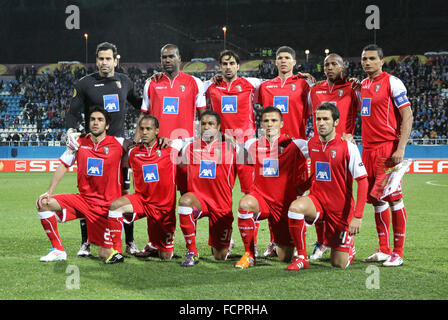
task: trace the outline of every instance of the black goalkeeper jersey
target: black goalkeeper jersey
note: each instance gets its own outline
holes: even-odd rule
[[[72,99],[69,110],[66,115],[66,128],[78,128],[79,124],[82,120],[80,115],[84,114],[84,129],[89,133],[88,117],[90,109],[94,106],[102,106],[110,113],[111,119],[110,127],[106,134],[119,137],[124,137],[124,125],[127,109],[126,102],[128,101],[135,109],[140,110],[142,98],[138,96],[134,88],[134,84],[126,74],[115,72],[113,77],[103,78],[97,72],[88,75],[80,79],[75,85]]]

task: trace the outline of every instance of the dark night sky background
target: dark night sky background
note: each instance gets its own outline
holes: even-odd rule
[[[269,47],[275,49],[282,45],[290,45],[303,58],[305,49],[309,49],[313,55],[322,55],[325,47],[346,57],[359,56],[363,46],[374,41],[374,31],[365,29],[365,21],[368,16],[365,12],[367,6],[373,4],[380,8],[380,30],[376,30],[376,43],[383,47],[386,55],[422,54],[429,51],[448,51],[448,2],[437,0],[416,1],[406,0],[371,1],[357,0],[220,0],[197,0],[185,1],[177,0],[153,1],[133,0],[127,1],[105,0],[84,1],[32,0],[1,0],[0,5],[0,18],[1,38],[0,63],[53,63],[59,61],[85,61],[85,42],[83,34],[88,33],[88,57],[92,62],[96,44],[103,41],[109,41],[117,44],[123,62],[155,62],[159,60],[159,48],[168,42],[179,45],[184,62],[199,57],[215,57],[223,47],[223,24],[228,26],[227,47],[236,50],[243,59],[255,58],[260,48]],[[80,8],[80,30],[67,30],[65,24],[68,15],[64,10],[72,4]]]

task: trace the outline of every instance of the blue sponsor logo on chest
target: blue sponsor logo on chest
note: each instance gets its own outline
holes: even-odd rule
[[[104,95],[103,98],[104,105],[104,109],[109,112],[116,112],[120,111],[119,104],[119,99],[118,94],[112,94],[110,95]]]
[[[200,165],[200,169],[199,176],[200,178],[215,179],[216,177],[216,163],[215,161],[205,160],[201,160]]]
[[[371,98],[363,98],[362,101],[361,112],[361,116],[370,116],[371,114]]]
[[[263,176],[266,177],[279,177],[279,166],[278,159],[263,159]]]
[[[331,181],[331,171],[330,164],[327,162],[316,162],[315,166],[316,166],[315,170],[316,174],[316,180],[319,181]]]
[[[287,96],[274,96],[273,105],[283,113],[288,113],[289,111],[289,97]]]
[[[179,112],[179,98],[177,97],[164,97],[163,100],[163,111],[161,111],[165,114],[178,114]]]
[[[221,112],[224,113],[237,113],[237,96],[222,96],[221,99]]]
[[[147,165],[143,165],[142,168],[144,182],[154,182],[159,181],[159,177],[158,168],[157,164],[149,164]]]
[[[103,174],[103,169],[104,159],[92,158],[88,158],[87,161],[87,175],[96,176],[102,176]]]

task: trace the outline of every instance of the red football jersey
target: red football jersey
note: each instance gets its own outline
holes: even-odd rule
[[[175,181],[177,165],[177,156],[182,147],[182,142],[179,140],[173,140],[170,147],[165,148],[161,148],[157,141],[152,147],[146,147],[142,144],[140,144],[129,151],[128,163],[133,173],[133,180],[135,193],[140,195],[145,203],[150,205],[162,211],[171,211],[175,208],[176,202],[176,192]]]
[[[260,86],[258,97],[258,103],[262,104],[264,109],[268,106],[272,106],[276,107],[282,111],[284,124],[284,125],[280,132],[294,138],[306,139],[306,125],[307,119],[311,114],[311,110],[308,106],[308,93],[310,89],[311,83],[301,77],[293,75],[284,80],[279,77],[263,82]]]
[[[223,133],[227,130],[234,130],[234,136],[239,136],[252,137],[256,130],[253,107],[255,93],[261,84],[262,80],[255,78],[249,78],[239,77],[230,83],[228,83],[223,80],[218,84],[208,81],[205,83],[206,95],[210,102],[211,109],[219,114],[221,121],[221,129]]]
[[[348,225],[354,213],[354,202],[352,186],[353,180],[367,176],[367,173],[363,163],[357,146],[351,142],[342,140],[340,134],[337,134],[335,138],[325,143],[320,140],[319,136],[312,137],[308,142],[308,151],[311,162],[311,174],[313,180],[310,193],[319,199],[323,206],[326,213],[330,214],[329,219],[333,219],[337,224]]]
[[[217,212],[232,212],[232,191],[234,186],[236,174],[236,152],[234,147],[227,142],[220,140],[216,140],[209,144],[205,143],[201,138],[186,145],[182,152],[184,160],[188,165],[188,191],[194,193],[199,197],[206,199],[208,204]]]
[[[264,197],[264,199],[274,206],[277,211],[281,212],[288,209],[289,205],[297,196],[296,186],[297,174],[297,162],[305,162],[307,157],[306,146],[306,141],[301,139],[293,140],[285,135],[281,135],[276,141],[270,142],[264,137],[257,139],[251,139],[246,142],[245,147],[254,165],[254,183],[251,190],[256,192]]]
[[[91,138],[91,134],[81,137],[77,140],[79,144],[79,148],[75,155],[67,150],[60,158],[60,161],[68,167],[77,162],[77,183],[80,194],[89,202],[95,205],[106,206],[108,207],[112,201],[120,197],[122,194],[121,160],[124,153],[123,145],[124,139],[111,136],[106,136],[103,140],[98,143],[94,143]]]
[[[389,141],[399,141],[401,118],[398,110],[411,105],[407,97],[407,91],[402,81],[386,72],[383,72],[371,80],[368,78],[364,79],[361,84],[361,97],[362,101],[361,110],[363,147],[371,147],[379,143]]]
[[[327,80],[316,84],[311,89],[308,96],[308,103],[312,109],[314,132],[317,136],[317,128],[314,120],[314,116],[317,106],[325,102],[333,103],[338,109],[340,114],[339,123],[336,128],[336,132],[341,134],[344,133],[348,133],[353,135],[356,127],[356,118],[358,110],[360,110],[360,92],[352,89],[351,84],[347,79],[343,78],[342,80],[330,86]]]
[[[172,138],[172,139],[194,137],[195,131],[194,123],[196,119],[196,110],[206,108],[205,94],[202,81],[196,77],[180,72],[172,81],[164,74],[157,82],[151,81],[146,83],[143,92],[143,100],[141,110],[143,112],[152,114],[159,120],[160,126],[159,135]]]

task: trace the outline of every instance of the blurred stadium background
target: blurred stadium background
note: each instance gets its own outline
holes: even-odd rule
[[[361,79],[365,78],[359,62],[360,50],[367,44],[375,42],[383,48],[386,56],[385,70],[402,79],[407,87],[413,108],[415,120],[409,143],[419,145],[447,145],[448,83],[448,13],[445,2],[437,0],[421,1],[400,0],[395,1],[321,0],[253,0],[137,1],[94,0],[62,1],[5,0],[0,2],[0,39],[3,48],[0,53],[0,142],[2,146],[13,147],[59,145],[64,143],[64,119],[72,94],[73,83],[82,76],[95,70],[95,47],[99,42],[110,41],[118,46],[120,57],[119,71],[127,73],[141,92],[145,79],[160,69],[159,58],[160,47],[167,43],[174,43],[179,46],[183,60],[182,69],[205,80],[213,76],[219,68],[215,59],[223,48],[234,49],[241,57],[241,75],[269,78],[275,77],[276,71],[273,62],[275,50],[282,45],[288,45],[296,49],[298,62],[297,71],[311,72],[318,81],[324,78],[322,63],[327,50],[344,56],[349,76]],[[365,23],[367,17],[366,6],[376,4],[380,10],[380,30],[367,30]],[[79,29],[67,29],[66,20],[70,14],[65,12],[68,5],[77,5],[80,11]],[[132,137],[137,113],[131,109],[126,122],[127,134]],[[355,134],[360,142],[360,123]],[[255,105],[255,113],[259,114],[260,107]],[[308,134],[312,134],[310,122]]]

